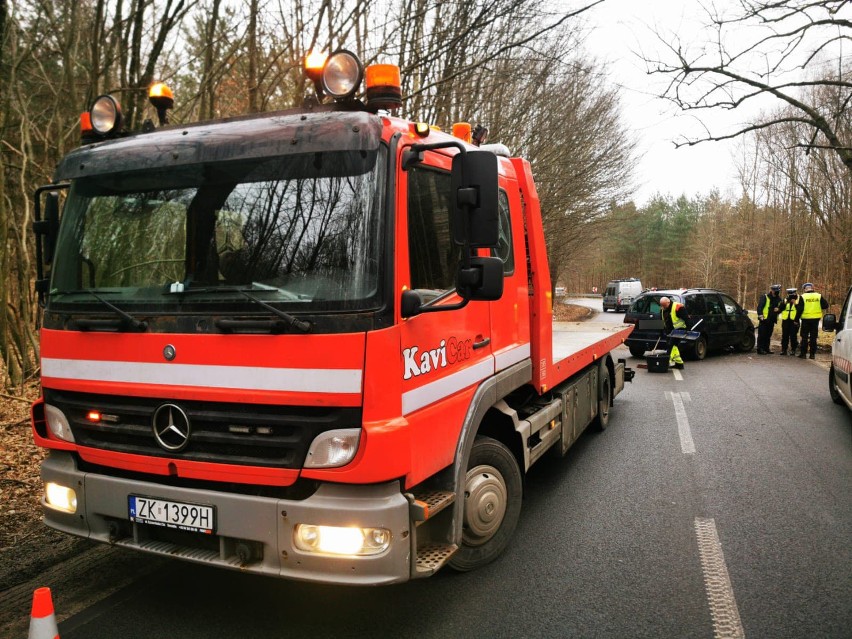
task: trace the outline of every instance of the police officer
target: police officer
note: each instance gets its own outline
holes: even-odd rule
[[[791,355],[795,355],[798,347],[798,341],[797,336],[799,329],[799,312],[797,307],[798,301],[797,288],[788,288],[786,291],[787,295],[786,299],[782,305],[780,314],[782,331],[780,355],[787,355],[787,348],[789,343]]]
[[[684,305],[677,302],[672,303],[671,299],[665,296],[660,298],[661,316],[665,323],[665,328],[667,333],[671,333],[673,329],[685,329],[687,325],[688,316]],[[684,364],[677,345],[681,342],[678,338],[673,338],[669,335],[668,342],[669,362],[669,366],[678,369],[684,369]]]
[[[781,284],[772,284],[769,292],[762,295],[758,301],[757,310],[759,322],[758,328],[757,349],[757,354],[767,354],[771,352],[770,347],[770,341],[781,307],[783,301],[780,295],[781,288]]]
[[[814,290],[814,284],[809,282],[802,285],[803,292],[797,305],[801,324],[801,350],[799,357],[804,359],[807,355],[808,347],[810,344],[810,359],[815,359],[819,323],[825,311],[828,307],[828,303],[822,295]]]

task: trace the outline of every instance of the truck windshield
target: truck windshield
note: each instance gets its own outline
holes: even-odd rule
[[[168,169],[80,178],[73,183],[65,205],[52,273],[49,307],[64,310],[92,303],[91,291],[107,296],[115,306],[165,313],[195,307],[241,310],[258,306],[239,291],[243,290],[269,304],[289,306],[292,311],[355,310],[374,308],[380,304],[379,265],[382,261],[384,230],[383,211],[386,153],[383,148],[372,152],[326,152],[275,158],[181,166]]]

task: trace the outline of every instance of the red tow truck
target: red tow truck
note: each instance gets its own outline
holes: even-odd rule
[[[42,465],[44,522],[52,528],[93,540],[201,563],[292,579],[345,584],[385,584],[429,576],[445,565],[468,571],[495,559],[509,542],[521,510],[524,473],[547,452],[562,456],[590,423],[606,427],[613,400],[633,373],[610,355],[632,328],[554,330],[549,272],[538,196],[529,163],[460,130],[460,138],[389,114],[400,102],[399,70],[384,64],[366,68],[346,50],[307,68],[318,95],[298,109],[185,125],[166,122],[172,93],[160,85],[150,92],[160,125],[148,121],[137,134],[124,131],[118,101],[103,95],[81,119],[84,143],[61,160],[52,183],[36,190],[37,291],[44,305],[41,332],[41,398],[32,406],[33,439],[50,453]]]

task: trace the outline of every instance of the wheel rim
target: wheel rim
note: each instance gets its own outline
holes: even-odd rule
[[[707,347],[705,339],[700,339],[696,342],[695,351],[697,356],[699,360],[704,358],[706,355]]]
[[[507,502],[507,491],[504,478],[493,466],[481,465],[470,469],[466,475],[463,540],[467,545],[476,546],[486,543],[499,529],[505,515]]]

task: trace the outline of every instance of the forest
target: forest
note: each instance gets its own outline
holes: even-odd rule
[[[121,101],[127,130],[136,130],[154,114],[145,97],[150,84],[166,81],[177,97],[170,121],[183,123],[299,106],[312,90],[300,69],[310,51],[353,50],[365,63],[384,62],[400,66],[404,100],[398,115],[449,129],[458,120],[487,126],[490,138],[531,162],[541,198],[553,280],[573,292],[587,292],[615,277],[640,277],[647,287],[707,286],[723,289],[749,308],[772,282],[789,288],[810,280],[836,305],[852,281],[852,58],[852,24],[848,2],[839,0],[738,1],[739,13],[717,16],[706,2],[709,46],[693,56],[686,44],[668,40],[657,56],[645,59],[647,72],[669,78],[668,90],[659,96],[684,110],[733,109],[756,96],[770,96],[772,107],[734,133],[708,131],[706,139],[677,141],[688,146],[736,135],[742,148],[736,162],[741,193],[661,194],[644,204],[635,204],[636,134],[625,125],[618,87],[608,79],[605,66],[584,50],[584,38],[606,7],[606,0],[547,3],[539,0],[413,0],[405,4],[379,0],[15,0],[0,0],[0,139],[2,171],[0,182],[0,384],[10,392],[37,374],[39,309],[34,289],[33,190],[50,182],[57,161],[80,143],[79,117],[97,95],[109,94]],[[721,35],[747,24],[757,27],[752,39],[732,51]]]

